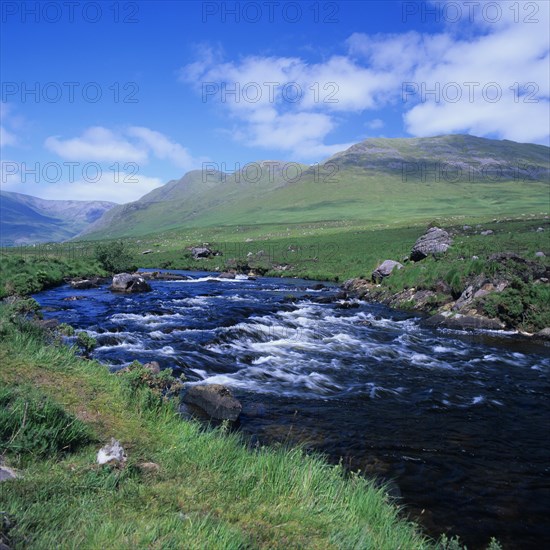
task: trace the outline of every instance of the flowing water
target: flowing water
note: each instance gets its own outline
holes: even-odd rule
[[[142,362],[153,360],[185,374],[189,383],[223,383],[244,403],[238,427],[254,441],[296,443],[325,454],[328,459],[389,481],[392,496],[434,536],[442,532],[458,533],[471,549],[482,548],[495,535],[506,548],[531,549],[550,548],[550,481],[549,477],[550,363],[549,348],[503,333],[468,334],[421,327],[421,318],[357,300],[347,309],[340,303],[318,303],[316,299],[337,293],[336,285],[315,290],[312,281],[286,279],[226,280],[207,273],[179,272],[193,278],[179,281],[153,281],[151,293],[128,295],[113,294],[106,288],[78,291],[65,285],[36,295],[47,316],[86,330],[100,342],[93,357],[118,369],[136,359]],[[72,301],[64,300],[71,296],[83,297]]]

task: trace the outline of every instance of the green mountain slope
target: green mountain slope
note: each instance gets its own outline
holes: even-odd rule
[[[31,196],[12,192],[0,191],[0,241],[3,246],[67,240],[77,235],[86,227],[95,221],[115,205],[106,201],[80,201],[46,200]]]
[[[141,235],[169,229],[215,226],[270,224],[287,224],[320,221],[358,220],[369,225],[391,225],[429,220],[438,217],[482,217],[545,211],[549,210],[550,149],[545,146],[487,139],[464,135],[454,135],[429,138],[369,139],[333,156],[320,165],[309,166],[280,163],[268,172],[266,163],[261,163],[260,178],[253,169],[246,174],[206,174],[196,171],[186,174],[181,180],[169,182],[135,202],[114,208],[86,231],[86,238],[98,238]]]

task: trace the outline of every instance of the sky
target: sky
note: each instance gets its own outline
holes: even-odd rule
[[[207,166],[229,172],[257,160],[280,160],[314,164],[368,137],[418,137],[457,133],[549,145],[550,114],[549,1],[360,1],[344,2],[267,0],[238,2],[157,1],[153,2],[3,1],[0,5],[1,146],[1,189],[51,199],[132,201],[168,181],[181,178],[187,171]]]

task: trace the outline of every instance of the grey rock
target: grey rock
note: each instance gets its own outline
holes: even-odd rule
[[[464,225],[463,228],[464,232],[465,231],[472,229],[473,228],[469,225]]]
[[[110,289],[115,292],[134,293],[151,291],[152,289],[145,279],[139,275],[124,273],[113,275],[112,284]]]
[[[413,261],[419,261],[425,258],[430,254],[434,255],[446,252],[452,242],[452,239],[446,231],[437,227],[434,227],[429,229],[426,233],[417,240],[411,251],[410,258]]]
[[[99,285],[97,279],[72,279],[69,284],[72,288],[81,290],[84,289],[88,289],[97,288]]]
[[[209,248],[207,247],[193,247],[191,250],[192,255],[194,259],[208,258],[214,255],[213,251]]]
[[[1,465],[0,468],[0,482],[2,482],[6,481],[20,477],[18,473],[14,470],[13,469],[3,465]]]
[[[486,236],[491,235],[494,233],[492,230],[485,230],[480,232],[480,235]]]
[[[474,287],[470,284],[463,292],[454,305],[452,309],[455,310],[459,310],[468,305],[473,301],[474,295]]]
[[[113,438],[112,437],[110,443],[106,445],[99,450],[97,454],[97,463],[100,465],[109,464],[107,465],[122,466],[126,462],[127,456],[120,442]]]
[[[199,385],[190,387],[184,397],[183,401],[197,406],[206,412],[210,417],[221,420],[231,420],[233,421],[237,419],[242,409],[241,403],[234,397],[229,389],[222,385],[218,384],[212,384],[208,385]]]
[[[543,232],[544,230],[544,228],[540,227],[538,227],[536,231],[537,232]]]
[[[223,272],[218,275],[218,278],[227,279],[235,279],[236,276],[235,273],[229,272]]]
[[[151,373],[156,374],[160,373],[160,366],[158,362],[156,361],[150,361],[152,362],[145,363],[142,367],[150,371]]]
[[[142,255],[150,254],[153,253],[153,250],[149,249],[144,251],[143,250]]]
[[[41,320],[37,320],[36,319],[35,324],[40,327],[47,330],[52,330],[58,327],[60,323],[59,324],[59,320],[54,318],[54,319]]]
[[[497,319],[493,319],[481,316],[472,315],[452,314],[449,312],[443,312],[433,316],[424,321],[424,325],[429,326],[440,327],[461,330],[501,330],[505,328],[505,324]]]
[[[545,257],[545,253],[541,251],[537,251],[535,254],[536,257]]]
[[[402,264],[393,260],[385,260],[372,272],[371,277],[374,282],[379,282],[384,278],[390,275],[394,269],[399,269],[404,268]]]
[[[166,272],[160,272],[156,271],[154,272],[139,272],[140,276],[147,280],[188,280],[191,278],[185,275]]]
[[[543,329],[534,334],[534,337],[538,339],[545,340],[549,340],[550,342],[550,327],[547,327]]]

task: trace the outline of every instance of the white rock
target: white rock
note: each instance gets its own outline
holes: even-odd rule
[[[110,464],[114,464],[116,465],[125,463],[127,456],[120,442],[113,438],[111,438],[111,442],[103,447],[98,451],[97,457],[97,461],[99,465]]]

